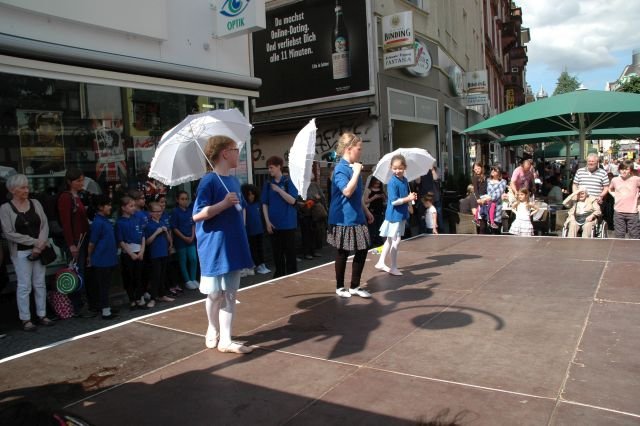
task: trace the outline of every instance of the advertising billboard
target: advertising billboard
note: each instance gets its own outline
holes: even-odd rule
[[[370,55],[368,41],[368,27],[367,0],[305,0],[290,5],[266,11],[267,29],[253,33],[254,72],[263,82],[256,104],[257,111],[314,103],[320,100],[342,99],[373,92],[370,74]]]

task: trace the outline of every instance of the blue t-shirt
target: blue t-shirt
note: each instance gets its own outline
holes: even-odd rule
[[[91,258],[91,262],[92,266],[106,268],[113,267],[118,264],[116,241],[114,233],[114,227],[108,219],[100,214],[96,214],[91,225],[90,234],[90,242],[95,246]]]
[[[141,245],[144,234],[144,227],[139,218],[135,216],[128,217],[121,217],[117,219],[115,230],[116,239],[117,243],[124,242],[128,244],[137,244]]]
[[[143,232],[147,224],[150,220],[150,216],[148,212],[144,210],[137,210],[133,215],[139,222],[143,229]]]
[[[167,236],[165,232],[160,232],[162,233],[158,234],[151,244],[147,245],[149,252],[149,258],[154,259],[163,257],[167,257],[169,253],[169,242]],[[158,229],[166,225],[160,222],[155,222],[154,220],[150,220],[145,228],[145,238],[148,240],[156,231]]]
[[[347,198],[342,192],[353,176],[353,171],[348,161],[343,159],[336,165],[333,176],[331,186],[331,200],[328,221],[329,224],[333,225],[350,226],[362,224],[366,224],[366,218],[362,207],[363,185],[361,177],[359,179],[356,188],[351,197]]]
[[[231,271],[253,267],[253,262],[250,251],[242,213],[234,207],[230,207],[208,220],[196,222],[196,234],[197,246],[202,276],[213,277],[225,274]],[[223,200],[228,193],[218,179],[221,178],[228,189],[237,193],[241,198],[240,184],[236,177],[230,176],[219,176],[214,173],[208,173],[202,178],[198,187],[197,194],[193,210],[194,216],[205,207],[216,204]]]
[[[258,201],[254,201],[253,203],[247,204],[246,209],[246,226],[248,236],[260,235],[264,233],[264,227],[262,221],[262,204]]]
[[[279,182],[276,183],[274,179],[268,179],[265,183],[261,195],[261,200],[262,204],[267,205],[268,209],[269,220],[276,230],[289,230],[297,228],[297,211],[295,205],[287,203],[281,195],[270,188],[273,182],[295,199],[298,197],[298,191],[287,176],[282,176]]]
[[[182,209],[179,205],[173,209],[171,216],[170,225],[171,229],[176,229],[186,237],[191,237],[192,233],[192,228],[194,224],[192,217],[192,208]],[[178,236],[174,234],[174,245],[176,249],[181,249],[186,247],[195,245],[195,238],[191,243],[187,243]]]
[[[385,214],[385,219],[389,222],[399,222],[409,218],[409,211],[407,202],[396,206],[392,204],[395,200],[406,197],[409,193],[408,180],[404,177],[401,179],[394,175],[393,175],[387,185],[388,202]]]

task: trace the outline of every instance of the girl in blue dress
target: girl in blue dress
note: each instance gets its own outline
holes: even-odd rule
[[[404,235],[406,222],[409,217],[409,204],[417,199],[417,193],[409,191],[409,184],[404,174],[406,167],[406,161],[403,155],[395,155],[391,161],[391,168],[393,175],[387,185],[388,202],[385,214],[385,220],[380,229],[380,236],[386,238],[381,254],[380,258],[374,267],[394,275],[402,275],[397,266],[397,259],[398,247],[402,236]],[[390,267],[385,264],[385,259],[389,254],[391,262]]]
[[[199,287],[197,280],[197,261],[195,231],[195,224],[192,217],[192,209],[189,202],[189,194],[185,191],[178,191],[176,196],[177,206],[173,209],[171,217],[171,225],[174,235],[174,244],[178,257],[180,269],[186,288],[192,290]]]
[[[193,219],[196,224],[196,240],[201,269],[200,292],[206,295],[206,311],[208,319],[208,327],[204,342],[208,348],[217,348],[221,352],[228,352],[245,354],[251,352],[251,348],[231,340],[231,330],[236,301],[236,294],[239,287],[241,269],[253,267],[241,206],[240,184],[236,177],[230,175],[230,170],[238,166],[239,149],[235,141],[225,136],[216,136],[209,138],[204,151],[214,169],[202,178],[198,187],[193,212]]]
[[[362,149],[362,140],[352,133],[344,133],[339,139],[336,153],[343,157],[335,167],[331,183],[331,200],[328,221],[329,226],[327,234],[327,242],[337,249],[335,264],[337,296],[347,298],[355,295],[365,298],[371,297],[370,293],[360,286],[361,275],[365,264],[370,241],[367,223],[372,223],[374,218],[364,203],[363,194],[363,185],[361,177],[362,164],[358,162],[360,158]],[[350,289],[345,289],[344,278],[349,251],[356,251],[353,259]]]

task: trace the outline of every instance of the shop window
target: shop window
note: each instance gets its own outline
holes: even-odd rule
[[[3,82],[0,89],[0,200],[6,200],[6,189],[2,178],[16,172],[27,174],[33,196],[46,192],[52,193],[64,188],[64,172],[71,166],[83,170],[91,192],[107,193],[115,197],[128,189],[141,189],[150,197],[169,190],[148,179],[148,171],[158,142],[163,134],[190,114],[207,111],[206,105],[222,108],[236,107],[244,112],[244,101],[84,83],[0,73]],[[237,171],[239,179],[248,181],[245,151],[244,161]],[[178,187],[192,193],[190,183]],[[173,194],[168,194],[167,202],[174,203]]]

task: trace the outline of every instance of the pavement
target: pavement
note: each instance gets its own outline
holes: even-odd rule
[[[251,355],[224,354],[204,347],[205,326],[203,301],[197,300],[171,310],[147,314],[52,347],[0,361],[0,406],[22,400],[69,411],[96,425],[121,424],[301,424],[412,425],[436,418],[471,425],[640,425],[640,339],[640,287],[632,278],[640,276],[637,241],[564,239],[544,237],[510,237],[471,235],[441,235],[405,240],[400,246],[399,265],[405,275],[397,277],[373,269],[377,256],[369,253],[363,278],[373,298],[336,298],[333,264],[327,264],[293,275],[241,289],[234,326],[235,338],[256,348]]]

